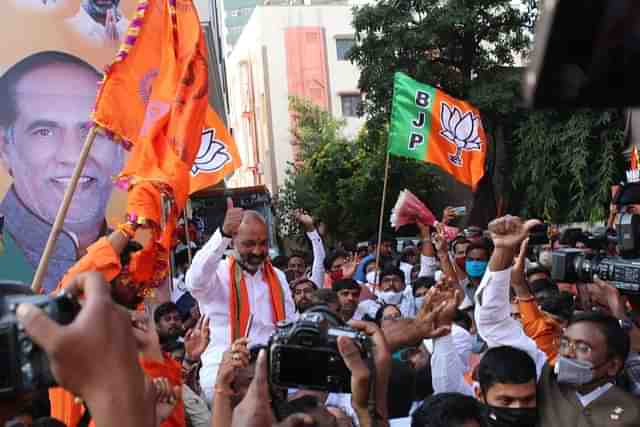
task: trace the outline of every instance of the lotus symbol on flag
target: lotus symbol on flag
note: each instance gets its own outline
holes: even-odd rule
[[[441,118],[442,129],[440,134],[456,147],[455,154],[449,154],[448,158],[451,163],[456,166],[461,167],[463,163],[462,155],[463,151],[480,151],[482,142],[479,136],[479,132],[480,120],[478,116],[474,117],[473,112],[469,111],[463,114],[457,106],[450,106],[443,102],[441,104]]]
[[[211,128],[203,130],[200,146],[190,173],[195,176],[201,171],[207,173],[216,172],[222,169],[227,163],[231,161],[231,157],[225,144],[215,138],[215,129]]]

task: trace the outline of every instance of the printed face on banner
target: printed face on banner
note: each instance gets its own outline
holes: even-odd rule
[[[130,18],[135,9],[136,0],[7,0],[0,18],[0,35],[5,42],[0,57],[0,195],[0,215],[5,217],[5,225],[1,237],[5,245],[5,252],[0,255],[0,278],[27,282],[31,280],[55,217],[69,183],[91,125],[90,115],[94,107],[97,89],[104,67],[113,61],[121,40],[125,37]],[[50,291],[64,273],[105,231],[105,220],[113,227],[124,215],[126,194],[114,191],[112,177],[120,172],[125,162],[125,150],[100,134],[94,141],[64,223],[64,235],[59,239],[45,278],[45,290]],[[19,28],[38,28],[33,32],[15,31]]]
[[[32,56],[19,63],[26,71],[18,73],[9,72],[5,78],[0,79],[1,91],[9,94],[7,101],[0,105],[0,131],[3,135],[0,156],[4,166],[13,178],[13,187],[20,200],[33,212],[48,222],[53,222],[64,193],[69,183],[91,123],[89,117],[95,101],[96,89],[100,76],[91,66],[66,61],[80,61],[73,57],[58,53],[45,53]],[[124,149],[99,135],[95,142],[81,177],[66,220],[69,230],[79,234],[96,228],[103,222],[106,208],[112,187],[112,177],[123,167]]]

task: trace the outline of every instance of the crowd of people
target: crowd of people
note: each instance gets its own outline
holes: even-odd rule
[[[310,244],[311,254],[296,252],[270,260],[267,223],[259,213],[234,207],[229,200],[224,223],[195,254],[189,266],[184,258],[176,272],[176,289],[170,300],[153,308],[153,312],[125,310],[113,300],[110,288],[116,280],[95,272],[76,275],[63,288],[68,295],[83,295],[83,308],[71,325],[59,326],[37,308],[23,304],[17,315],[28,334],[47,352],[56,381],[75,399],[65,400],[51,392],[51,415],[69,425],[92,422],[99,426],[268,426],[275,425],[444,427],[449,426],[640,426],[640,357],[639,300],[596,277],[591,284],[560,283],[551,279],[550,251],[566,246],[589,252],[587,234],[571,229],[543,246],[529,246],[529,233],[538,221],[506,216],[493,220],[486,229],[468,226],[450,241],[443,226],[455,217],[447,208],[441,221],[432,226],[419,224],[420,239],[405,241],[402,248],[391,235],[362,245],[340,242],[329,251],[312,217],[301,211],[295,214]],[[351,375],[351,393],[335,393],[324,390],[278,387],[269,380],[268,342],[275,329],[319,309],[337,322],[369,336],[372,344],[369,360],[356,340],[342,335],[337,340],[337,349]],[[33,408],[32,395],[15,401],[9,426],[30,425],[27,408]],[[114,232],[109,243],[123,252],[131,242]],[[298,370],[320,369],[300,359]],[[71,405],[82,408],[72,417]]]

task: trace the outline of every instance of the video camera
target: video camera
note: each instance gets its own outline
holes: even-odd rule
[[[63,325],[71,323],[79,312],[80,306],[75,298],[65,294],[53,298],[45,295],[28,295],[28,286],[14,282],[5,282],[0,283],[2,295],[0,299],[0,400],[14,399],[21,394],[48,388],[56,385],[54,378],[50,370],[48,358],[45,352],[33,342],[16,319],[16,311],[18,306],[23,303],[32,304],[41,309],[52,319]]]
[[[640,183],[632,183],[622,186],[612,203],[619,207],[619,214],[615,232],[609,231],[605,234],[593,237],[595,248],[606,248],[606,243],[615,242],[619,256],[613,257],[606,256],[605,249],[600,249],[588,254],[584,250],[571,248],[560,249],[552,252],[552,279],[562,282],[573,283],[580,282],[587,283],[593,281],[593,276],[597,275],[602,279],[611,283],[623,293],[640,295],[640,215],[623,211],[626,206],[640,204]]]
[[[349,327],[324,306],[318,306],[305,311],[296,322],[283,321],[279,322],[276,330],[269,340],[268,349],[270,383],[278,387],[311,389],[339,393],[351,393],[351,374],[337,348],[338,337],[345,336],[354,340],[364,359],[372,360],[372,344],[368,336]]]

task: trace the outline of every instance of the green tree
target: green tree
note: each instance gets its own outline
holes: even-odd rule
[[[455,97],[468,98],[476,76],[492,72],[499,68],[514,65],[514,55],[524,54],[530,45],[530,30],[534,17],[530,10],[515,7],[510,0],[384,0],[373,4],[355,8],[353,23],[356,33],[357,44],[350,53],[350,59],[361,68],[359,87],[365,94],[365,111],[372,120],[383,124],[389,115],[393,81],[391,77],[397,71],[405,72],[416,79],[439,87]]]
[[[453,96],[468,100],[480,109],[489,140],[487,167],[494,191],[503,202],[506,211],[540,216],[558,222],[603,219],[609,198],[609,188],[619,176],[622,168],[622,134],[624,123],[620,111],[595,111],[591,110],[531,112],[520,108],[521,68],[516,67],[515,58],[526,58],[531,46],[533,24],[537,17],[536,0],[530,0],[517,4],[509,0],[383,0],[377,3],[355,8],[353,22],[358,43],[350,53],[350,59],[361,68],[360,89],[365,95],[364,105],[368,129],[385,129],[388,124],[392,96],[393,74],[400,70],[420,81],[437,86]],[[385,145],[387,140],[368,137],[368,146]],[[479,204],[494,201],[484,198]]]
[[[281,221],[280,230],[282,235],[293,237],[301,232],[291,221],[293,209],[302,208],[309,211],[317,218],[325,222],[332,237],[340,239],[367,239],[377,231],[385,168],[386,148],[383,144],[371,144],[372,140],[387,140],[386,129],[363,130],[355,140],[348,140],[342,134],[344,123],[331,117],[329,113],[304,100],[291,98],[290,109],[296,114],[296,127],[291,130],[300,144],[302,163],[290,166],[286,182],[278,197],[278,208]],[[385,228],[388,229],[390,211],[400,191],[408,187],[421,199],[427,201],[440,191],[432,168],[407,159],[392,158],[384,221]]]

